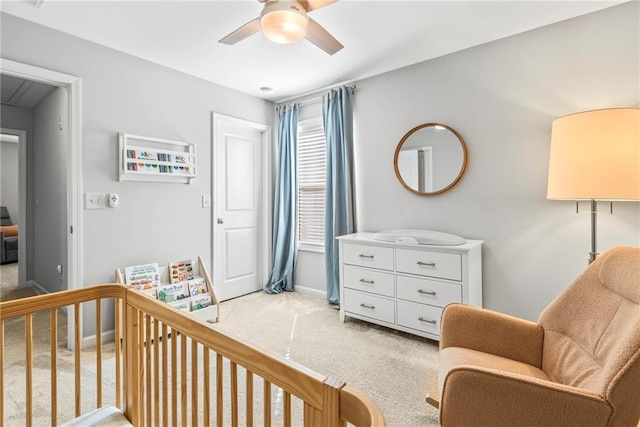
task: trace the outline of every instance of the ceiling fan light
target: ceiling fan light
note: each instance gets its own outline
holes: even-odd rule
[[[306,36],[307,28],[307,17],[305,12],[295,9],[285,9],[283,10],[269,10],[262,14],[261,19],[261,24],[263,33],[268,39],[277,43],[292,43],[301,40]]]

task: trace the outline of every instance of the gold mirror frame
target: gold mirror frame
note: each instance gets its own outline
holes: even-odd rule
[[[405,134],[398,144],[394,154],[394,169],[396,176],[399,181],[406,189],[415,194],[423,196],[435,196],[446,192],[453,188],[462,178],[466,172],[468,160],[468,153],[466,144],[463,138],[456,130],[445,124],[432,122],[416,126]],[[450,184],[443,188],[436,191],[428,192],[419,191],[408,185],[402,177],[398,165],[398,158],[402,147],[409,137],[419,130],[430,127],[435,127],[438,126],[446,129],[456,136],[462,147],[463,156],[461,168],[457,176]]]

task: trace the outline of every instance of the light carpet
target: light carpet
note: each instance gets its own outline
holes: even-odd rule
[[[389,426],[424,426],[439,425],[437,411],[425,402],[426,393],[437,390],[438,346],[436,342],[379,326],[353,319],[341,324],[339,320],[339,312],[331,307],[324,299],[294,292],[275,295],[259,292],[221,303],[221,322],[214,327],[246,341],[310,368],[324,375],[333,376],[362,391],[375,400],[381,409]]]
[[[221,303],[221,321],[213,327],[260,348],[272,352],[325,375],[335,377],[367,394],[377,403],[383,412],[388,426],[438,426],[438,412],[423,401],[427,393],[437,389],[438,346],[436,342],[353,319],[341,324],[338,317],[339,313],[322,298],[294,292],[275,295],[259,292]],[[24,395],[24,352],[23,321],[9,321],[5,326],[5,422],[23,424],[24,408],[21,402]],[[35,425],[48,425],[49,353],[48,327],[38,329],[37,324],[48,324],[48,316],[44,313],[34,317],[34,383],[43,385],[35,390],[33,415]],[[60,335],[58,340],[60,384],[72,384],[73,354],[65,349],[66,335],[66,319],[62,312],[58,317]],[[68,419],[67,412],[72,410],[73,387],[59,386],[60,422]],[[88,411],[95,407],[95,398],[91,394],[94,387],[89,383],[83,386],[83,410]],[[90,349],[83,351],[83,369],[90,372],[95,370],[94,356]],[[112,401],[113,383],[110,375],[103,387],[106,402]],[[2,299],[15,294],[10,288],[2,285]],[[112,344],[104,347],[106,359],[113,356]],[[4,283],[7,276],[2,265],[0,282]]]

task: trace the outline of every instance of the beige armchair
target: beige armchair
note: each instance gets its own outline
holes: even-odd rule
[[[442,314],[440,350],[439,396],[426,399],[435,406],[440,402],[440,422],[444,426],[637,426],[640,418],[640,248],[620,247],[609,250],[599,257],[555,300],[544,310],[537,323],[527,321],[479,308],[457,304],[448,305]]]

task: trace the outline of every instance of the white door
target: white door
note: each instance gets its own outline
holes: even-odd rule
[[[268,183],[268,127],[220,115],[214,113],[214,185],[213,227],[214,233],[213,264],[214,285],[220,299],[225,300],[261,290],[265,284],[268,255],[267,210],[269,188]]]

